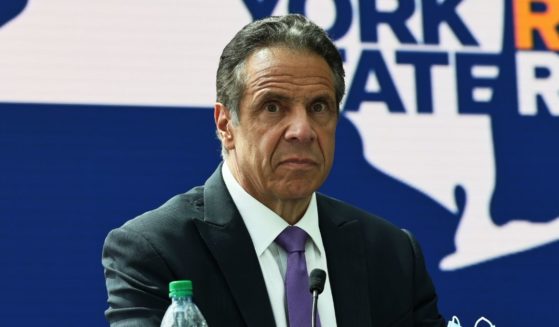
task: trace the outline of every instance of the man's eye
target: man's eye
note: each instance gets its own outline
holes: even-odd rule
[[[279,111],[279,105],[275,103],[269,103],[265,105],[265,107],[266,111],[274,113]]]
[[[314,103],[311,107],[311,110],[314,112],[323,112],[327,110],[327,105],[325,103],[321,102],[316,102],[318,103]]]

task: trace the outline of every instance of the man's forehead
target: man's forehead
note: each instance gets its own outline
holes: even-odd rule
[[[311,58],[316,61],[322,61],[327,67],[328,65],[323,57],[316,53],[308,49],[298,49],[286,46],[280,45],[273,45],[275,46],[263,47],[259,48],[252,52],[247,58],[246,62],[260,61],[264,61],[274,59],[281,61],[285,61],[290,58],[297,57],[304,57]]]
[[[279,82],[283,81],[302,85],[315,83],[324,85],[334,90],[333,73],[330,67],[322,57],[314,53],[307,50],[299,50],[283,47],[273,47],[269,48],[262,48],[256,51],[248,57],[245,66],[245,79],[247,85],[263,83],[274,81]]]

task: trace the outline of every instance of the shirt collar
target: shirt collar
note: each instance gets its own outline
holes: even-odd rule
[[[226,186],[247,228],[258,256],[262,255],[265,250],[273,243],[275,239],[289,224],[282,218],[270,209],[261,203],[245,191],[232,174],[226,161],[222,166],[222,175]],[[324,253],[323,245],[321,239],[318,221],[318,214],[316,202],[316,194],[313,192],[309,205],[303,216],[295,225],[306,232],[320,253]]]

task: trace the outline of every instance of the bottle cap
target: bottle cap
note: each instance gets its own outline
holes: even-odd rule
[[[169,297],[179,297],[192,296],[193,290],[192,286],[192,282],[189,280],[177,280],[179,281],[174,281],[170,282],[169,287]]]

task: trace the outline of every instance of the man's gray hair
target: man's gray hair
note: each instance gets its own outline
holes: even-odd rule
[[[277,46],[286,47],[295,50],[307,51],[316,54],[324,59],[332,70],[338,111],[345,91],[344,71],[342,59],[339,52],[324,30],[302,15],[293,14],[282,16],[275,16],[255,21],[243,27],[225,47],[220,58],[216,81],[217,101],[226,106],[231,112],[233,123],[239,123],[239,105],[245,89],[245,64],[248,57],[257,50]]]

